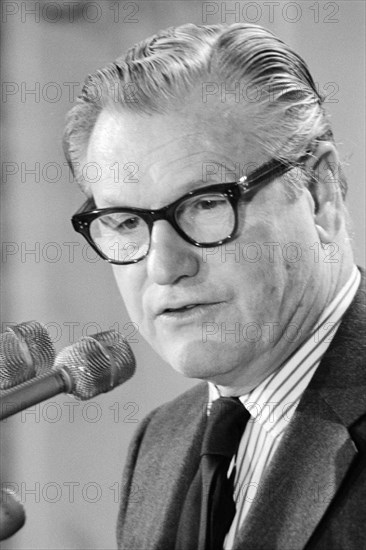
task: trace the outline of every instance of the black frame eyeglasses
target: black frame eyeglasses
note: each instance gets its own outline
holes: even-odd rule
[[[170,204],[155,210],[125,207],[114,207],[97,209],[93,199],[88,199],[72,218],[72,224],[75,230],[83,235],[83,236],[101,258],[112,264],[121,265],[126,265],[139,262],[148,255],[151,243],[151,234],[154,222],[160,220],[166,220],[185,241],[197,247],[212,247],[221,245],[235,238],[238,230],[238,207],[239,199],[249,203],[259,190],[276,178],[281,176],[294,167],[302,165],[307,156],[307,154],[295,163],[291,163],[281,160],[272,160],[264,164],[247,176],[243,176],[238,181],[211,185],[191,191]],[[139,246],[137,242],[126,242],[123,246],[125,254],[121,261],[120,244],[116,240],[108,248],[111,252],[109,257],[97,243],[97,239],[93,238],[91,227],[96,220],[102,221],[113,217],[113,215],[128,216],[127,223],[131,223],[138,221],[143,230],[141,239],[143,246]],[[200,204],[211,203],[213,197],[216,202],[218,197],[225,206],[225,211],[230,211],[229,221],[218,224],[218,219],[211,218],[211,226],[217,227],[217,236],[220,231],[226,231],[226,236],[209,241],[196,238],[189,228],[191,216],[188,205],[193,205],[199,197],[203,197]],[[185,217],[179,218],[179,213],[184,212],[188,211]],[[117,252],[115,244],[118,248]]]

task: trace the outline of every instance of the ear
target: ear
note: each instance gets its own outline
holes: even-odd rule
[[[309,190],[314,201],[314,223],[321,242],[326,243],[334,242],[336,236],[341,226],[343,218],[343,200],[341,194],[341,189],[339,183],[339,170],[340,166],[338,153],[335,147],[331,142],[325,141],[320,141],[311,156],[306,162],[306,167],[309,174],[312,174],[312,180],[309,186]]]

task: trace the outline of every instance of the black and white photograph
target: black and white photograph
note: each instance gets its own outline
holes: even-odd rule
[[[361,550],[366,548],[366,328],[365,266],[366,204],[365,181],[365,3],[360,0],[255,0],[2,0],[1,5],[1,145],[0,546],[2,550]]]

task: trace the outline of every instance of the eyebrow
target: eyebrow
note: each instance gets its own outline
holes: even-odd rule
[[[207,179],[209,180],[205,181],[201,179],[191,180],[183,185],[179,189],[180,193],[174,198],[174,197],[162,205],[165,206],[174,202],[192,191],[195,191],[196,189],[209,187],[212,185],[223,183],[234,183],[240,180],[238,179],[233,179],[229,182],[225,182]],[[121,201],[114,199],[109,199],[107,198],[104,200],[105,206],[99,208],[139,208],[147,210],[154,208],[151,207],[144,207],[140,206],[123,204],[121,206]],[[97,208],[95,204],[94,198],[90,198],[90,204]]]

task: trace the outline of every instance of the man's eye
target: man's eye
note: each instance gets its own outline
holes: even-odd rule
[[[139,218],[136,217],[130,218],[118,224],[117,229],[122,229],[131,230],[136,229],[139,225],[141,221]]]
[[[130,231],[137,229],[141,225],[142,221],[140,217],[130,217],[128,218],[124,216],[122,218],[121,216],[115,217],[109,216],[107,217],[103,217],[100,219],[101,223],[105,226],[110,230],[117,231],[117,232]]]
[[[213,209],[218,207],[219,206],[223,203],[223,201],[219,199],[202,199],[196,204],[196,208],[200,210],[213,210]]]
[[[224,197],[207,197],[199,199],[195,202],[194,207],[198,210],[207,211],[211,211],[215,209],[219,208],[225,205],[226,201]]]

